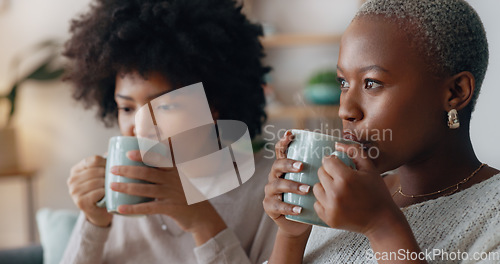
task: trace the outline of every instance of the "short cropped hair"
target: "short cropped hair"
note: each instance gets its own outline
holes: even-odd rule
[[[117,106],[114,100],[115,82],[117,74],[124,74],[138,71],[145,79],[149,73],[158,72],[163,75],[177,88],[202,81],[211,108],[217,111],[219,119],[231,119],[243,121],[247,124],[251,138],[261,132],[261,127],[266,118],[264,110],[265,100],[263,90],[264,76],[271,68],[262,65],[263,48],[258,38],[262,33],[262,26],[251,23],[241,12],[241,6],[230,0],[94,0],[88,12],[73,20],[70,28],[71,38],[66,42],[64,55],[70,59],[71,65],[67,78],[75,84],[74,98],[83,101],[86,107],[97,106],[99,118],[108,126],[115,125],[117,118]]]
[[[465,0],[368,0],[360,9],[354,19],[365,16],[378,15],[394,21],[406,32],[412,45],[419,53],[423,55],[430,71],[439,76],[456,74],[463,71],[471,72],[475,79],[476,88],[471,101],[468,107],[471,114],[472,113],[484,79],[488,64],[489,55],[487,39],[483,24],[475,10]]]

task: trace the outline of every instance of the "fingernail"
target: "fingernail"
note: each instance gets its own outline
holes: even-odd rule
[[[110,172],[114,174],[118,173],[119,170],[118,167],[114,166],[110,169]]]
[[[116,189],[118,186],[117,182],[111,182],[110,185],[111,190],[112,189]]]
[[[119,213],[124,214],[126,214],[128,210],[128,207],[125,205],[120,205],[117,209]]]
[[[294,166],[292,167],[298,170],[301,168],[302,163],[297,161],[298,162],[294,162],[292,166]]]
[[[300,185],[299,188],[300,191],[304,193],[308,193],[310,189],[310,186],[308,185]]]
[[[292,210],[294,213],[300,214],[302,210],[302,207],[296,206],[294,206]]]
[[[288,136],[292,134],[293,133],[289,130],[287,130],[285,134],[285,136]]]
[[[135,160],[139,158],[140,158],[139,152],[138,154],[137,151],[135,151],[131,150],[133,151],[128,151],[126,154],[129,159],[131,159]]]

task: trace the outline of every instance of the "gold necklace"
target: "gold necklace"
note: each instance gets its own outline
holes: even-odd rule
[[[444,189],[430,193],[425,194],[421,194],[411,195],[403,193],[401,185],[399,187],[397,191],[392,194],[392,197],[398,193],[405,197],[413,198],[417,198],[429,196],[437,194],[439,194],[452,188],[454,188],[451,192],[446,195],[450,195],[458,191],[460,185],[465,183],[467,182],[480,171],[482,167],[483,167],[487,164],[483,163],[471,174],[471,175],[454,185],[448,187]]]

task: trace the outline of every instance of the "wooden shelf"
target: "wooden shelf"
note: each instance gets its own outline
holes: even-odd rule
[[[35,233],[35,205],[34,192],[33,179],[36,174],[36,170],[23,170],[17,169],[19,170],[14,170],[10,171],[0,172],[0,179],[7,178],[18,178],[23,179],[26,184],[26,191],[27,199],[26,197],[27,205],[28,226],[29,232],[29,239],[31,243],[35,243],[36,236]]]
[[[268,116],[270,120],[286,119],[290,119],[294,121],[294,127],[300,129],[304,129],[306,125],[306,121],[309,119],[319,118],[338,119],[339,105],[307,105],[303,106],[282,106],[268,107],[266,110]]]
[[[0,172],[0,178],[15,177],[30,178],[37,172],[35,171],[21,171],[15,170],[17,171],[10,171]]]
[[[270,118],[274,118],[293,117],[295,118],[300,117],[311,118],[309,117],[321,116],[338,117],[339,105],[307,105],[303,106],[280,106],[270,107],[266,109]]]
[[[341,37],[341,35],[327,34],[277,34],[275,35],[265,36],[261,38],[261,43],[265,48],[269,48],[287,46],[315,45],[339,44]]]

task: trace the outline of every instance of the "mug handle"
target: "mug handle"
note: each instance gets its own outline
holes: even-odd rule
[[[106,196],[103,197],[103,198],[96,203],[96,206],[100,208],[106,208]],[[103,156],[103,158],[107,160],[107,153],[108,155],[107,151]]]
[[[104,196],[101,200],[96,203],[96,206],[100,208],[105,208],[106,206],[106,196]]]

